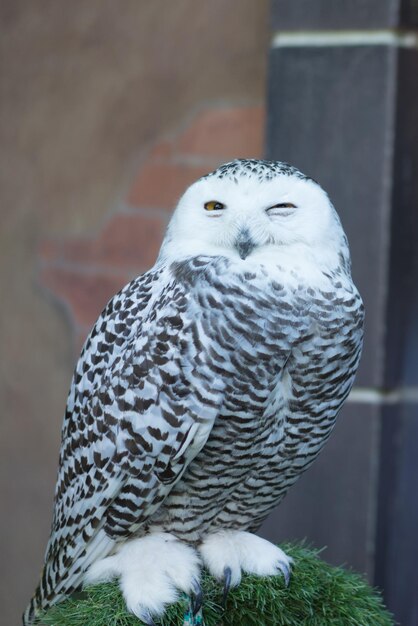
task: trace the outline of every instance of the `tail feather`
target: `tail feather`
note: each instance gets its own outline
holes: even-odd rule
[[[23,626],[29,626],[33,623],[37,616],[37,609],[34,597],[33,597],[27,607],[22,617],[22,620]]]
[[[47,607],[43,607],[42,603],[40,600],[40,588],[38,587],[30,601],[22,617],[23,626],[30,626],[35,623],[35,622],[40,615]]]
[[[42,613],[58,602],[62,600],[81,588],[84,581],[85,573],[89,566],[97,560],[106,556],[110,553],[115,542],[107,536],[103,530],[99,530],[85,547],[85,553],[82,560],[82,567],[79,561],[76,554],[65,570],[53,571],[51,561],[47,561],[44,567],[39,584],[23,615],[23,626],[31,626]]]

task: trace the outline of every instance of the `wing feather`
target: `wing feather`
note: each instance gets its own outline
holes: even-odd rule
[[[91,563],[110,554],[117,540],[129,536],[159,508],[190,462],[205,444],[217,414],[216,402],[208,408],[196,386],[190,384],[190,373],[197,350],[195,337],[196,327],[189,296],[183,285],[167,271],[149,272],[129,285],[112,299],[90,334],[77,366],[69,396],[63,429],[59,471],[51,536],[46,552],[44,573],[37,594],[39,604],[45,608],[81,585],[86,570]]]

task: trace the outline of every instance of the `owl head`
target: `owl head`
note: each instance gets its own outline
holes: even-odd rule
[[[247,159],[235,159],[198,180],[188,188],[180,200],[172,217],[162,249],[161,257],[177,259],[182,256],[199,255],[221,255],[241,263],[252,264],[278,261],[285,256],[305,257],[328,267],[349,263],[347,241],[337,214],[326,193],[317,182],[306,176],[296,168],[283,162]]]

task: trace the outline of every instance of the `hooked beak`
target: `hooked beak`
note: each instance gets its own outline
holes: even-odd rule
[[[237,238],[235,242],[235,247],[239,254],[240,258],[244,260],[248,255],[252,252],[256,245],[252,239],[250,233],[248,229],[244,228],[239,233]]]

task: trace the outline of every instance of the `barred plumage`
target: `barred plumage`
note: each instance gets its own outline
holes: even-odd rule
[[[299,476],[312,463],[329,436],[339,410],[352,385],[361,352],[363,313],[362,302],[351,280],[347,242],[333,208],[320,186],[291,166],[278,162],[235,160],[197,182],[186,193],[177,208],[155,267],[129,284],[112,299],[91,332],[76,367],[64,420],[54,516],[41,582],[23,620],[29,625],[36,613],[80,587],[90,566],[102,563],[129,539],[165,532],[199,549],[206,564],[216,572],[207,554],[211,547],[204,539],[224,530],[255,531]],[[142,599],[132,609],[144,619],[155,610]],[[217,199],[225,208],[205,214],[204,202]]]

